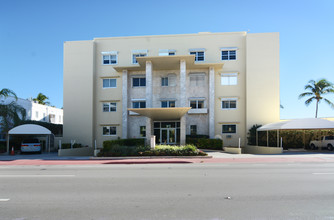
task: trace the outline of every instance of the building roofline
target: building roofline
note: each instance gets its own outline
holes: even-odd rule
[[[94,38],[93,41],[100,40],[121,39],[129,39],[138,38],[157,37],[161,38],[164,37],[187,37],[191,36],[210,35],[230,35],[237,34],[246,35],[247,33],[247,31],[241,31],[239,32],[204,32],[185,34],[175,34],[157,35],[150,35],[132,36],[126,36],[108,37],[102,37]]]

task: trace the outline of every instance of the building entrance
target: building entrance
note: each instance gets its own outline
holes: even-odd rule
[[[156,143],[159,144],[179,144],[180,140],[180,122],[178,121],[175,121],[171,122],[154,122],[154,134],[156,137]]]

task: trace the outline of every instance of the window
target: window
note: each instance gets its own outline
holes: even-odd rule
[[[190,86],[192,87],[203,86],[205,85],[204,81],[205,83],[205,74],[189,74],[190,82]]]
[[[204,51],[190,51],[190,55],[195,55],[195,61],[204,61],[204,55],[205,57]]]
[[[137,57],[143,57],[147,56],[147,50],[133,50],[132,53],[132,62],[133,64],[137,64],[138,62],[136,58]]]
[[[146,101],[133,101],[132,104],[132,108],[146,108]]]
[[[197,125],[190,125],[190,135],[196,135],[197,133]]]
[[[235,99],[222,99],[222,109],[236,109],[237,105],[237,100]]]
[[[46,116],[45,118],[46,114],[44,112],[43,115],[43,121],[46,121]]]
[[[116,103],[114,102],[112,103],[103,103],[103,112],[116,112]]]
[[[107,52],[101,52],[102,56],[102,64],[104,65],[108,65],[117,64],[117,53],[119,52],[115,51],[111,51]]]
[[[103,88],[116,88],[116,80],[118,79],[113,78],[109,78],[107,79],[103,79]]]
[[[104,65],[117,64],[117,55],[103,55],[103,63]]]
[[[230,124],[226,125],[222,125],[222,133],[225,134],[235,134],[236,132],[236,125],[234,124]]]
[[[237,75],[239,74],[235,73],[225,73],[221,75],[221,85],[237,85]]]
[[[146,137],[146,126],[140,126],[140,137]]]
[[[160,49],[159,52],[159,56],[171,56],[175,55],[175,50],[169,49]]]
[[[114,126],[103,126],[103,135],[105,136],[116,135],[116,127]]]
[[[132,86],[135,87],[145,87],[146,85],[146,78],[144,77],[133,77],[132,80]]]
[[[175,101],[167,100],[165,101],[161,101],[161,107],[164,108],[169,108],[167,107],[171,108],[175,107]]]
[[[221,60],[236,60],[236,52],[237,48],[221,48]]]
[[[161,86],[168,86],[168,77],[162,77],[161,80]]]
[[[190,100],[190,107],[194,109],[199,109],[204,108],[204,100]]]

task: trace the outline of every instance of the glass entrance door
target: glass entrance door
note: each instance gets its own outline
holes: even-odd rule
[[[174,128],[161,128],[161,144],[176,144],[176,129]]]

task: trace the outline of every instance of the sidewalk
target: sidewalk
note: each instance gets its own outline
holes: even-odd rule
[[[334,163],[334,153],[326,151],[322,152],[286,151],[282,154],[276,155],[266,155],[244,154],[231,154],[220,151],[214,151],[206,150],[206,151],[210,157],[202,157],[198,158],[194,157],[151,157],[140,158],[140,157],[105,158],[83,157],[58,157],[57,153],[34,154],[18,155],[11,156],[9,155],[0,155],[0,165],[73,165],[96,164],[135,164],[168,163],[283,163],[306,162],[327,162]]]

